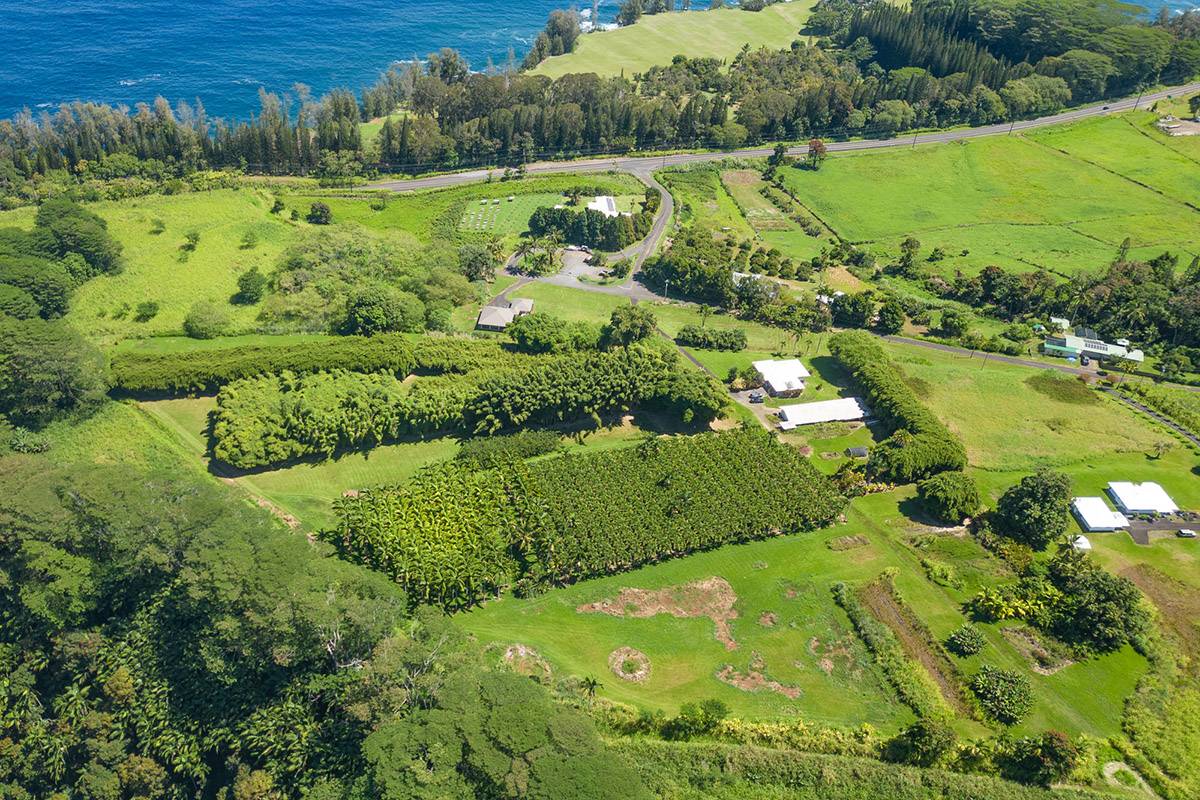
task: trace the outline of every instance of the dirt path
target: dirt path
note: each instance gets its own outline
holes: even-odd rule
[[[1106,782],[1112,786],[1122,788],[1131,788],[1120,782],[1116,777],[1117,773],[1123,770],[1128,772],[1136,779],[1136,786],[1142,790],[1149,797],[1159,797],[1139,774],[1125,762],[1119,761],[1111,761],[1103,764],[1102,773]]]

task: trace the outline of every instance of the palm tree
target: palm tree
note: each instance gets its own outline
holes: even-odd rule
[[[707,318],[712,312],[712,308],[706,304],[700,304],[699,311],[702,320],[701,329],[705,328]]]
[[[590,675],[582,679],[581,685],[586,695],[590,698],[594,698],[598,689],[602,686],[601,682],[595,677]]]
[[[514,263],[519,271],[521,268],[521,262],[535,250],[535,242],[531,239],[522,237],[519,241],[514,251],[513,255]]]

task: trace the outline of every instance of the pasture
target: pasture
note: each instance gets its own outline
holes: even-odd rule
[[[119,273],[99,276],[82,285],[72,296],[68,319],[81,331],[102,342],[180,332],[183,320],[194,303],[207,300],[225,308],[234,332],[252,329],[258,310],[257,305],[232,305],[229,300],[237,291],[237,276],[254,266],[268,275],[297,228],[280,215],[269,214],[273,198],[264,191],[249,189],[226,189],[214,191],[154,196],[89,204],[89,208],[105,219],[113,236],[123,244],[125,266]],[[33,216],[25,210],[0,215],[0,224],[30,225]],[[158,310],[151,318],[140,321],[136,309],[142,302],[158,303]],[[188,233],[200,234],[193,250],[184,248]]]
[[[601,31],[581,36],[573,53],[547,59],[532,72],[556,78],[569,73],[596,73],[603,76],[620,75],[631,77],[678,54],[690,57],[710,57],[729,61],[746,45],[781,50],[800,37],[798,31],[810,13],[813,0],[795,0],[769,6],[759,12],[748,12],[730,8],[643,16],[636,24],[613,30]]]
[[[992,137],[970,141],[830,156],[819,171],[785,169],[785,182],[805,204],[838,234],[887,258],[896,256],[900,240],[912,234],[922,243],[922,255],[940,245],[949,256],[933,268],[951,276],[956,269],[972,274],[993,263],[1014,272],[1043,268],[1063,275],[1105,269],[1125,237],[1131,237],[1135,255],[1154,255],[1166,249],[1182,254],[1185,261],[1200,251],[1200,213],[1195,206],[1197,165],[1159,140],[1167,137],[1138,128],[1138,118],[1110,117],[1022,136]],[[1183,199],[1190,190],[1193,205]]]

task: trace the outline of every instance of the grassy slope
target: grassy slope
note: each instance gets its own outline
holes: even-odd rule
[[[574,53],[548,59],[533,71],[556,78],[568,73],[593,72],[603,75],[624,74],[629,77],[654,65],[668,62],[676,53],[694,57],[712,57],[729,60],[746,44],[774,49],[785,48],[795,39],[813,4],[810,0],[776,4],[756,13],[727,9],[645,16],[633,26],[582,36]]]
[[[229,299],[237,290],[237,276],[253,266],[270,273],[278,256],[293,235],[296,227],[269,213],[271,198],[263,191],[240,189],[102,202],[88,206],[107,221],[111,232],[124,246],[125,268],[118,274],[95,278],[78,289],[72,297],[68,318],[81,330],[101,340],[146,336],[180,331],[182,322],[193,303],[205,299],[227,308],[234,330],[251,328],[258,309],[254,306],[230,306]],[[159,313],[147,322],[135,322],[133,309],[145,300],[159,303]],[[195,251],[181,262],[179,246],[192,229],[202,236]],[[8,224],[29,225],[33,218],[27,213],[0,214],[0,226]],[[243,250],[240,243],[247,231],[256,234],[257,246]],[[162,234],[151,233],[157,219],[165,225]]]
[[[1186,160],[1172,149],[1146,137],[1150,135],[1121,118],[1108,118],[1024,137],[996,137],[966,142],[856,154],[839,154],[828,159],[819,172],[786,169],[784,177],[802,200],[840,235],[885,254],[895,253],[899,240],[910,234],[921,240],[924,252],[941,245],[950,255],[938,268],[949,275],[956,269],[973,273],[992,263],[1018,272],[1043,267],[1063,274],[1104,268],[1125,236],[1133,236],[1135,243],[1192,254],[1200,251],[1200,213],[1180,200],[1195,182],[1196,169],[1182,170]],[[1156,181],[1155,189],[1140,185],[1130,178]],[[1082,160],[1083,156],[1106,162],[1107,169]],[[1080,154],[1066,154],[1047,145],[1051,142]]]

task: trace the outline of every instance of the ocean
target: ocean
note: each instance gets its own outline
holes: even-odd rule
[[[316,96],[334,87],[363,88],[394,62],[420,58],[441,47],[457,48],[476,70],[504,63],[511,47],[521,59],[552,9],[570,6],[570,0],[322,0],[300,3],[265,0],[0,0],[0,117],[8,117],[27,107],[36,113],[76,99],[130,105],[162,95],[172,101],[201,99],[210,117],[245,118],[258,109],[258,89],[289,93],[294,83],[305,83]],[[1195,6],[1196,0],[1144,0],[1143,6],[1182,8]],[[600,19],[608,22],[615,14],[618,0],[603,0]]]

